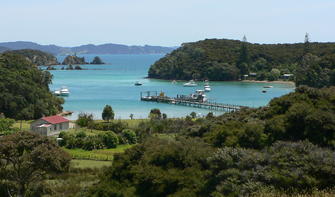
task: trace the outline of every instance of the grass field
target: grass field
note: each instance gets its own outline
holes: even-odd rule
[[[109,149],[102,149],[89,151],[81,149],[72,149],[62,148],[71,155],[73,159],[88,160],[107,161],[112,161],[113,159],[113,155],[117,153],[122,153],[127,149],[133,146],[134,145],[118,145],[117,148]]]
[[[30,123],[33,121],[31,120],[27,121],[22,121],[22,129],[26,131],[29,131],[30,129]],[[13,126],[15,128],[19,129],[20,127],[21,121],[16,121]]]
[[[101,169],[99,168],[110,166],[112,165],[112,161],[101,161],[89,160],[85,160],[73,159],[71,162],[71,167],[74,168],[84,169],[91,168],[96,168]]]

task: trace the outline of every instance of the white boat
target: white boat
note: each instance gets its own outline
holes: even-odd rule
[[[61,95],[60,90],[55,90],[54,93],[56,96],[60,96]]]
[[[194,87],[198,85],[193,81],[195,80],[190,80],[189,82],[185,83],[184,82],[184,87]]]
[[[205,93],[206,92],[210,92],[211,91],[211,87],[209,86],[204,86]]]
[[[269,85],[267,86],[262,87],[264,88],[273,88],[273,86]]]
[[[66,87],[62,87],[60,90],[60,95],[63,96],[69,96],[70,92],[68,88]]]
[[[211,88],[209,84],[208,80],[205,80],[204,88],[205,92],[210,92],[211,90]]]

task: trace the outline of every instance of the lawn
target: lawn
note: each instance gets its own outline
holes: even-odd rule
[[[119,120],[112,120],[115,121],[119,121],[127,123],[129,128],[132,129],[136,129],[141,122],[145,122],[150,120],[148,119],[132,119],[134,120],[128,119],[121,119]],[[95,120],[95,122],[104,122],[104,120]]]
[[[113,155],[117,153],[122,153],[127,149],[133,146],[134,145],[118,145],[117,148],[109,149],[102,149],[89,151],[81,149],[72,149],[62,148],[71,155],[73,159],[88,160],[107,161],[112,161],[113,159]]]
[[[107,167],[111,165],[112,163],[112,161],[103,161],[89,160],[85,160],[73,159],[71,162],[71,167],[74,168],[84,169],[91,168],[97,168],[99,169],[103,167]]]
[[[28,121],[22,121],[22,129],[26,131],[30,131],[30,125],[32,121],[32,120]],[[13,126],[15,128],[20,129],[20,127],[21,121],[16,121]]]

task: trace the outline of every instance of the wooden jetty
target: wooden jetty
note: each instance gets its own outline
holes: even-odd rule
[[[157,91],[145,91],[147,92],[142,92],[140,93],[141,101],[145,101],[163,103],[188,106],[192,107],[201,108],[202,108],[219,111],[223,111],[230,112],[239,110],[243,108],[248,108],[247,106],[243,106],[230,104],[226,104],[214,102],[210,102],[208,101],[204,102],[195,100],[186,99],[182,96],[177,95],[177,97],[176,98],[172,98],[167,96],[165,96],[165,94],[161,92],[159,95]]]

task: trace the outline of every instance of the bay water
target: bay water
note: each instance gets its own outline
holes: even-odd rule
[[[53,74],[53,82],[50,87],[51,90],[57,90],[63,86],[67,86],[71,92],[69,96],[65,98],[64,110],[75,112],[68,119],[76,119],[80,112],[88,113],[92,113],[95,119],[101,119],[101,115],[103,108],[106,104],[111,105],[115,113],[115,119],[129,119],[130,114],[134,114],[135,119],[147,118],[151,109],[158,108],[169,117],[180,117],[185,116],[194,111],[200,116],[204,116],[211,110],[160,103],[148,102],[140,101],[140,92],[145,91],[154,91],[163,92],[170,97],[174,97],[178,94],[187,95],[193,93],[198,89],[203,89],[203,83],[199,82],[197,87],[183,87],[184,81],[180,81],[173,83],[167,80],[147,79],[146,77],[150,66],[156,61],[164,56],[164,54],[119,55],[102,55],[89,54],[77,56],[84,56],[87,62],[92,61],[95,56],[99,56],[107,64],[101,65],[80,65],[86,70],[60,70],[64,65],[55,66],[58,70],[49,71]],[[274,88],[267,89],[267,93],[262,93],[263,86],[270,85],[265,83],[231,82],[209,82],[213,91],[206,93],[207,97],[212,101],[229,104],[243,105],[253,107],[257,107],[267,105],[272,98],[278,97],[293,91],[295,87],[289,84],[271,84]],[[136,80],[144,84],[141,86],[134,86]],[[224,112],[216,111],[211,111],[218,116]],[[58,56],[58,61],[62,62],[65,56]]]

